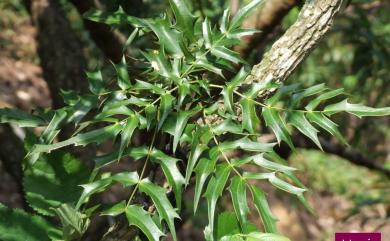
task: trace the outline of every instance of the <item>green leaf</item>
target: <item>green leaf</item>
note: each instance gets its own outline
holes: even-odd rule
[[[259,4],[263,2],[263,0],[252,0],[251,2],[239,10],[236,14],[231,21],[231,24],[230,29],[234,29],[239,28],[244,20]]]
[[[208,147],[207,148],[208,143],[212,137],[211,132],[210,134],[210,129],[206,127],[200,127],[195,130],[195,131],[192,137],[191,143],[190,152],[186,169],[185,182],[187,186],[190,178],[197,161],[202,154]]]
[[[131,84],[130,79],[127,68],[127,64],[126,61],[125,56],[123,56],[120,63],[116,64],[114,64],[115,69],[117,73],[118,82],[118,86],[123,90],[129,89],[132,85]]]
[[[86,95],[88,96],[84,96],[80,97],[79,101],[71,108],[71,112],[69,115],[67,122],[74,122],[77,124],[86,116],[89,111],[95,107],[98,103],[98,97],[95,95]]]
[[[334,90],[322,94],[317,97],[309,102],[309,104],[305,106],[305,109],[308,110],[314,110],[322,101],[333,98],[344,93],[344,89],[342,88]]]
[[[277,231],[276,224],[277,220],[272,213],[267,201],[265,193],[260,189],[257,187],[253,185],[252,184],[250,189],[252,194],[253,200],[254,203],[258,211],[263,223],[265,231],[268,232],[273,233],[277,233]]]
[[[351,104],[347,102],[347,99],[344,100],[338,103],[327,106],[324,110],[324,113],[325,111],[327,115],[332,115],[336,113],[342,112],[344,111],[357,116],[359,117],[368,116],[383,116],[390,115],[390,107],[376,108],[365,106],[361,104]]]
[[[150,196],[152,200],[155,205],[158,212],[161,218],[165,220],[167,223],[171,233],[174,240],[177,240],[175,227],[174,223],[174,219],[179,217],[179,216],[175,211],[168,199],[166,195],[166,190],[152,183],[147,179],[145,179],[140,182],[139,189],[140,191],[145,193],[149,196]]]
[[[78,211],[73,207],[67,204],[62,204],[61,206],[55,209],[55,211],[60,219],[62,224],[63,234],[63,238],[66,240],[77,240],[81,238],[82,236],[86,231],[90,223],[90,221],[85,214],[83,214]]]
[[[318,130],[314,128],[306,118],[303,112],[299,112],[293,111],[295,112],[290,112],[289,119],[288,119],[291,124],[295,127],[303,134],[308,137],[322,150],[321,144],[320,144],[317,133],[319,132]]]
[[[254,100],[247,98],[242,98],[240,102],[241,107],[242,111],[242,128],[246,130],[250,133],[255,133],[260,124],[260,121],[257,115]]]
[[[237,219],[235,214],[232,212],[224,212],[218,215],[217,224],[217,236],[216,234],[217,240],[220,240],[223,236],[240,233],[240,227]]]
[[[234,38],[239,39],[245,36],[250,36],[254,34],[262,32],[260,30],[252,29],[238,29],[228,33],[227,36],[229,38]]]
[[[262,113],[263,116],[267,126],[271,128],[275,134],[279,145],[282,140],[286,142],[290,147],[292,149],[294,149],[290,135],[284,122],[278,112],[278,111],[273,108],[264,107]]]
[[[239,148],[246,151],[257,152],[272,152],[273,148],[276,143],[264,143],[251,141],[249,138],[245,137],[234,141],[220,143],[219,147],[218,147],[221,151],[232,150]]]
[[[139,123],[139,118],[135,115],[131,115],[130,117],[126,119],[126,123],[124,125],[123,129],[121,133],[121,141],[119,150],[118,161],[120,160],[124,150],[128,146],[131,139],[133,133]]]
[[[43,155],[32,165],[25,169],[23,183],[26,199],[30,206],[39,213],[45,215],[54,215],[55,213],[52,208],[57,208],[63,203],[67,203],[76,204],[82,192],[82,188],[79,185],[86,182],[89,175],[89,173],[79,160],[67,153],[59,151],[44,155]]]
[[[322,83],[322,84],[315,85],[297,93],[294,94],[293,93],[291,106],[295,107],[299,105],[300,104],[302,99],[306,97],[314,95],[324,91],[328,88],[324,86],[326,85]]]
[[[196,107],[188,111],[180,111],[177,116],[175,129],[174,132],[173,148],[173,152],[175,152],[177,147],[179,143],[179,141],[184,129],[187,124],[189,118],[201,110],[201,108],[200,106],[196,106]]]
[[[201,67],[214,73],[222,77],[223,77],[222,71],[223,70],[219,68],[208,62],[207,59],[203,58],[197,58],[195,64],[194,62],[194,66],[199,67]]]
[[[193,37],[195,17],[192,14],[187,5],[185,0],[169,0],[170,5],[175,15],[176,21],[177,26],[179,27],[181,31],[183,31],[186,36],[190,39],[194,38]]]
[[[241,125],[236,124],[231,118],[227,118],[221,123],[213,127],[213,133],[217,135],[219,135],[227,133],[240,134],[242,133],[242,129]]]
[[[55,136],[59,133],[59,130],[64,122],[67,116],[67,114],[65,110],[64,109],[60,109],[55,111],[53,117],[49,123],[49,124],[43,132],[40,138],[43,143],[50,143],[54,140]]]
[[[181,208],[182,192],[182,188],[185,182],[183,175],[182,175],[177,166],[178,159],[172,157],[167,155],[164,153],[158,150],[153,150],[151,154],[152,159],[157,161],[160,164],[167,179],[168,183],[172,188],[175,194],[176,204],[179,210]]]
[[[111,179],[111,180],[119,183],[126,187],[132,186],[138,183],[139,179],[138,173],[134,171],[135,172],[120,172],[108,178]]]
[[[84,203],[87,201],[90,196],[96,193],[102,192],[112,183],[112,179],[110,178],[103,178],[105,179],[101,179],[88,184],[80,185],[84,190],[83,191],[76,206],[77,209]]]
[[[223,13],[223,15],[221,19],[220,30],[222,33],[226,33],[229,28],[229,23],[230,11],[229,9],[225,9]]]
[[[342,142],[343,144],[348,145],[347,141],[346,140],[340,132],[339,132],[337,124],[333,122],[324,115],[321,113],[313,112],[309,112],[305,114],[307,115],[306,116],[310,121],[315,123],[320,127],[328,132]]]
[[[161,97],[159,110],[160,114],[159,112],[160,117],[159,118],[158,129],[160,129],[164,123],[169,114],[171,113],[172,109],[173,103],[175,99],[172,95],[168,93],[165,93],[160,96]]]
[[[89,10],[83,14],[83,17],[92,21],[103,23],[110,25],[132,24],[136,27],[145,27],[147,26],[145,22],[141,19],[136,17],[130,16],[123,12],[123,11],[119,10],[115,12],[104,12],[100,10],[91,9]]]
[[[62,235],[60,231],[54,228],[52,224],[51,224],[41,217],[39,216],[24,212],[22,209],[12,209],[0,204],[0,239],[6,241],[41,241],[60,240]]]
[[[133,225],[138,227],[146,236],[150,241],[159,241],[160,237],[164,236],[164,234],[154,222],[151,217],[149,213],[145,211],[142,207],[135,205],[131,205],[126,208],[126,216],[130,225]]]
[[[143,54],[148,60],[154,70],[162,76],[168,78],[172,76],[172,68],[166,58],[165,50],[162,47],[160,51],[154,51],[147,53],[142,52]]]
[[[210,23],[207,18],[206,18],[202,24],[202,30],[203,38],[205,42],[205,45],[206,49],[210,49],[212,46],[213,41],[212,40],[212,32]]]
[[[106,92],[108,90],[105,90],[104,86],[104,82],[102,74],[100,70],[93,72],[86,72],[87,78],[89,82],[89,87],[90,91],[94,94],[99,95]]]
[[[286,237],[271,233],[266,233],[252,232],[247,235],[247,241],[290,241],[290,239],[286,238]]]
[[[247,216],[249,212],[249,208],[247,203],[246,190],[246,182],[238,176],[234,176],[231,180],[231,185],[230,183],[229,189],[232,199],[232,201],[235,213],[238,219],[241,226],[242,231],[244,232],[248,231],[246,229],[248,221]]]
[[[261,154],[259,154],[252,157],[255,164],[259,166],[269,170],[276,171],[284,173],[291,173],[291,172],[296,170],[295,168],[284,165],[274,162],[270,161],[265,158],[263,153]]]
[[[231,167],[226,164],[222,164],[217,166],[217,169],[215,173],[215,176],[212,177],[208,184],[207,189],[205,193],[205,196],[207,201],[208,209],[208,213],[209,227],[211,234],[214,234],[214,219],[216,204],[218,200],[218,199],[222,194],[228,178],[231,170]]]
[[[123,48],[122,52],[125,52],[127,48],[128,47],[132,44],[137,35],[139,31],[138,27],[137,29],[136,27],[129,36],[124,45]]]
[[[222,46],[213,46],[211,49],[211,53],[217,57],[230,61],[236,64],[243,63],[245,62],[240,56],[238,53],[227,48]]]
[[[156,35],[158,37],[160,46],[163,46],[165,50],[175,55],[175,57],[180,57],[184,56],[184,53],[179,43],[182,41],[181,33],[171,27],[168,19],[165,16],[165,18],[153,20],[148,20],[147,23],[148,25]]]
[[[88,132],[79,134],[67,140],[53,144],[48,145],[38,144],[34,146],[32,150],[28,155],[32,155],[37,153],[46,152],[50,152],[53,150],[61,148],[70,145],[86,145],[92,143],[100,143],[109,138],[114,137],[120,132],[121,128],[121,124],[115,124],[113,125],[107,126],[103,128]]]
[[[194,213],[196,213],[199,201],[202,191],[202,190],[207,178],[214,170],[216,162],[216,159],[213,159],[201,158],[195,168],[196,178],[195,186],[194,203]]]
[[[45,120],[39,117],[25,112],[17,109],[2,108],[1,110],[0,108],[0,123],[14,123],[21,127],[35,127],[42,126],[46,124]]]
[[[126,208],[126,202],[125,200],[119,201],[121,202],[114,204],[116,205],[111,206],[107,209],[106,209],[100,213],[100,215],[105,216],[117,216],[125,212]]]

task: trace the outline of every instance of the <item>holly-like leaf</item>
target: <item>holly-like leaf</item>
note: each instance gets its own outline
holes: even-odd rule
[[[124,125],[123,129],[121,133],[121,141],[119,151],[118,160],[120,160],[124,150],[128,146],[131,139],[133,133],[139,123],[139,118],[135,115],[131,115],[130,117],[126,119],[126,123]]]
[[[167,222],[170,231],[174,240],[177,240],[176,233],[176,231],[174,223],[174,219],[179,217],[169,201],[166,195],[166,190],[152,183],[147,179],[145,179],[140,182],[139,189],[140,191],[145,193],[149,196],[150,196],[152,200],[155,205],[158,212],[161,218]]]
[[[267,199],[265,194],[262,190],[257,187],[253,185],[252,184],[250,189],[252,194],[253,200],[254,203],[258,211],[263,223],[265,231],[271,233],[277,233],[277,231],[276,224],[277,220],[272,213],[269,207]]]
[[[216,204],[220,196],[221,196],[225,186],[231,170],[230,166],[226,164],[222,164],[217,166],[217,169],[215,173],[215,176],[212,177],[208,184],[208,186],[205,195],[207,201],[208,209],[208,214],[209,226],[208,226],[212,235],[214,235],[214,219]]]
[[[195,17],[191,12],[189,9],[185,0],[169,0],[169,2],[173,11],[175,15],[176,21],[177,26],[179,27],[181,31],[183,31],[188,38],[191,39],[193,38],[194,27]]]
[[[328,115],[332,115],[336,113],[343,112],[343,111],[355,115],[359,117],[370,116],[383,116],[390,115],[390,107],[376,108],[365,106],[361,104],[351,104],[347,102],[347,99],[344,100],[338,103],[327,106],[324,110],[324,112]]]
[[[177,115],[176,121],[176,125],[174,131],[173,150],[175,152],[177,147],[179,143],[179,141],[185,127],[186,127],[188,119],[195,114],[200,111],[201,107],[200,106],[196,106],[196,107],[188,111],[180,111]]]
[[[216,159],[213,159],[201,158],[198,163],[195,169],[196,177],[195,187],[194,202],[194,213],[196,213],[200,197],[205,183],[207,178],[214,170],[216,162]]]
[[[12,209],[0,204],[0,240],[25,241],[42,241],[59,240],[63,237],[60,231],[54,228],[55,227],[43,218],[39,216],[30,214],[25,212],[21,209]]]
[[[67,146],[72,145],[86,145],[92,143],[100,143],[109,138],[115,137],[119,133],[121,129],[121,124],[115,124],[103,128],[88,132],[79,134],[67,140],[53,144],[48,145],[40,144],[35,145],[29,154],[32,155],[38,153],[47,152]]]
[[[263,2],[263,0],[252,0],[251,2],[240,9],[239,10],[236,14],[231,21],[231,24],[230,29],[234,29],[239,28],[244,20],[259,4]]]
[[[168,93],[165,93],[161,95],[160,105],[159,109],[160,111],[160,115],[159,120],[158,129],[160,129],[164,123],[166,119],[172,110],[172,106],[175,99],[172,95]]]
[[[269,170],[276,171],[288,174],[296,170],[295,168],[284,165],[271,161],[270,161],[265,158],[263,153],[262,153],[252,157],[255,164],[259,166]]]
[[[247,224],[248,222],[247,215],[249,212],[249,208],[247,203],[246,190],[246,182],[238,176],[234,176],[231,180],[231,184],[230,184],[229,188],[235,213],[239,221],[241,228],[243,232],[246,232]]]
[[[240,56],[238,53],[227,48],[222,46],[213,46],[211,49],[211,53],[217,57],[230,61],[236,64],[243,63],[245,62]]]
[[[145,235],[150,241],[159,241],[161,237],[165,235],[155,223],[149,213],[147,212],[141,207],[137,205],[129,205],[126,209],[126,216],[130,225],[133,225],[139,228]]]
[[[131,84],[130,79],[127,68],[127,64],[126,61],[125,56],[123,56],[120,63],[116,64],[114,64],[115,69],[117,73],[118,82],[118,86],[123,90],[129,89],[132,85]]]
[[[86,182],[89,174],[87,170],[78,159],[75,158],[68,153],[59,151],[44,155],[43,155],[32,165],[25,169],[23,183],[26,199],[30,206],[39,213],[45,215],[54,215],[55,213],[53,208],[57,208],[63,203],[76,204],[82,192],[82,188],[79,185]]]
[[[45,120],[35,115],[33,115],[17,109],[3,108],[1,109],[0,110],[0,123],[14,123],[20,126],[21,127],[35,127],[42,126],[46,124]]]
[[[303,134],[308,137],[321,149],[322,149],[322,147],[319,141],[317,133],[320,132],[315,128],[314,128],[306,118],[303,112],[299,112],[295,111],[290,113],[288,121],[295,127]]]
[[[286,142],[290,147],[292,149],[294,149],[291,138],[284,121],[282,119],[278,112],[278,111],[273,108],[264,107],[262,113],[263,116],[267,126],[271,128],[275,134],[279,144],[282,140]]]
[[[333,122],[324,115],[322,113],[314,112],[308,112],[306,115],[306,116],[310,121],[315,123],[320,127],[328,132],[342,142],[343,144],[348,145],[347,141],[346,140],[340,132],[339,132],[337,124]]]
[[[175,194],[176,202],[176,204],[179,210],[181,208],[182,192],[182,188],[185,182],[183,175],[182,175],[177,166],[178,159],[169,156],[158,150],[153,150],[151,154],[152,159],[158,162],[161,166],[169,184],[172,188]]]
[[[250,133],[255,133],[256,129],[260,126],[260,121],[257,115],[254,100],[247,98],[242,98],[240,102],[241,107],[242,111],[242,127]]]
[[[308,110],[314,110],[322,101],[330,99],[340,95],[344,93],[344,89],[342,88],[334,90],[322,94],[317,97],[309,102],[309,104],[305,106],[305,109]]]

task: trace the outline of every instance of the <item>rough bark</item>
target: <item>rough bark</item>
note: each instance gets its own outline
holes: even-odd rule
[[[39,55],[44,78],[48,84],[53,102],[53,107],[56,108],[63,106],[62,98],[59,94],[61,89],[68,90],[70,89],[82,92],[86,92],[88,88],[88,84],[84,76],[84,72],[86,69],[86,61],[83,55],[83,46],[72,29],[70,24],[63,11],[58,0],[26,0],[25,2],[30,13],[32,22],[37,28],[38,55]]]
[[[122,51],[124,44],[124,37],[117,32],[113,30],[110,26],[100,23],[91,21],[83,18],[84,26],[88,31],[92,40],[94,41],[97,46],[104,54],[104,55],[115,63],[117,63],[121,60],[123,55]],[[81,15],[90,9],[96,8],[95,4],[93,0],[71,0],[72,3],[76,8]]]
[[[243,26],[245,28],[254,28],[260,30],[261,32],[250,36],[246,36],[246,37],[242,39],[242,45],[237,48],[237,52],[238,50],[244,58],[248,57],[251,52],[259,46],[263,44],[267,36],[280,24],[282,20],[292,8],[296,6],[302,2],[301,0],[267,0],[257,11],[244,21]]]
[[[276,41],[268,52],[264,56],[261,62],[253,67],[251,73],[245,81],[246,85],[257,83],[265,84],[272,81],[279,83],[285,81],[296,68],[320,41],[330,28],[335,16],[341,9],[343,4],[343,0],[308,0],[304,5],[299,15],[297,20],[285,33],[281,38]],[[260,97],[265,96],[273,92],[274,90],[260,92]]]

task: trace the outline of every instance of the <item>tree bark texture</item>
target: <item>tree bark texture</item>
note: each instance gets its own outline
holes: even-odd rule
[[[285,32],[285,34],[274,43],[271,48],[264,56],[261,62],[253,67],[251,73],[245,81],[245,85],[256,83],[266,84],[272,81],[277,83],[281,83],[287,79],[296,68],[320,41],[330,28],[335,16],[341,9],[343,4],[343,0],[307,0],[299,14],[297,21]],[[259,97],[266,96],[276,90],[269,90],[261,92]]]
[[[38,56],[39,55],[44,78],[48,84],[50,90],[54,108],[58,108],[63,106],[63,102],[62,98],[59,94],[61,89],[66,90],[70,89],[85,92],[88,90],[88,84],[84,76],[84,72],[86,69],[86,61],[83,52],[83,46],[72,29],[70,24],[64,13],[58,0],[27,0],[26,4],[30,13],[33,24],[37,27]]]
[[[237,48],[237,52],[238,50],[244,58],[248,57],[251,52],[259,46],[263,44],[266,38],[281,22],[291,9],[296,6],[302,2],[301,0],[266,0],[257,11],[244,21],[242,28],[252,28],[260,30],[261,32],[253,35],[242,38],[242,45]]]

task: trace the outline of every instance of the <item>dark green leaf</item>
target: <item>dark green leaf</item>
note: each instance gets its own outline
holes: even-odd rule
[[[125,56],[123,56],[121,62],[117,64],[114,64],[115,69],[117,74],[118,82],[118,86],[123,90],[129,89],[132,85],[131,84],[130,79],[127,68],[127,64],[126,61]]]
[[[335,97],[344,93],[344,89],[342,88],[334,90],[322,94],[317,97],[314,99],[310,101],[308,105],[306,105],[305,109],[308,110],[313,110],[323,101]]]
[[[237,219],[235,214],[232,212],[224,212],[218,215],[217,224],[217,240],[219,240],[223,237],[227,235],[237,234],[240,233],[240,227]]]
[[[208,213],[209,227],[211,234],[214,234],[214,219],[216,204],[218,200],[218,199],[222,194],[228,178],[231,170],[230,166],[226,164],[222,164],[217,166],[217,169],[215,173],[215,176],[212,177],[208,184],[207,191],[206,189],[205,196],[207,201],[208,209]]]
[[[246,229],[248,221],[247,216],[249,212],[249,208],[247,203],[246,190],[246,182],[238,176],[234,176],[231,180],[231,185],[230,183],[229,189],[232,199],[232,201],[235,213],[240,223],[242,231],[244,232],[248,231]]]
[[[175,99],[172,95],[168,93],[165,93],[161,95],[161,97],[159,111],[160,111],[159,116],[160,114],[159,120],[158,129],[160,129],[164,123],[166,119],[172,110],[173,103]]]
[[[231,24],[230,29],[234,29],[239,28],[244,20],[259,4],[263,2],[263,0],[252,0],[251,2],[239,10],[233,18],[231,22]]]
[[[143,179],[140,183],[139,187],[140,191],[145,193],[149,196],[150,196],[152,200],[155,205],[158,212],[161,218],[165,220],[167,223],[170,231],[174,240],[177,240],[176,236],[176,232],[174,223],[174,219],[179,217],[178,215],[173,208],[166,195],[166,190],[152,183],[147,179]]]
[[[109,207],[109,208],[102,211],[100,215],[115,216],[119,215],[125,212],[126,208],[126,203],[124,200],[114,205]]]
[[[27,201],[32,208],[38,212],[45,215],[55,215],[53,208],[59,207],[63,203],[67,203],[76,204],[82,192],[82,188],[79,185],[86,182],[89,174],[87,170],[80,161],[70,155],[70,154],[59,151],[44,155],[43,155],[32,165],[27,168],[24,172],[24,178],[23,183]]]
[[[196,177],[195,189],[194,200],[194,213],[196,212],[201,194],[205,183],[207,178],[214,170],[216,160],[214,159],[201,158],[198,163],[195,169]]]
[[[20,110],[15,109],[3,108],[4,109],[0,109],[0,123],[14,123],[20,126],[21,127],[36,127],[41,126],[46,124],[45,120],[39,117],[25,112]]]
[[[160,237],[164,236],[164,234],[154,222],[151,217],[149,213],[145,211],[142,207],[135,205],[131,205],[126,208],[126,214],[129,224],[129,225],[133,225],[138,227],[146,236],[150,241],[159,241]]]
[[[357,116],[359,117],[368,116],[383,116],[390,115],[390,107],[376,108],[365,106],[361,104],[351,104],[347,102],[347,99],[344,100],[338,103],[327,106],[324,110],[324,113],[325,111],[327,115],[330,115],[344,111]]]
[[[132,135],[134,131],[138,125],[139,124],[139,120],[137,116],[135,115],[131,115],[130,117],[126,119],[126,123],[124,125],[123,129],[121,133],[121,141],[119,150],[118,161],[121,159],[123,151],[128,146],[131,139]]]
[[[12,209],[0,204],[0,239],[6,241],[41,241],[60,240],[62,235],[60,231],[55,229],[51,224],[41,217],[24,212],[22,209]]]
[[[337,124],[333,122],[324,115],[322,113],[312,112],[308,112],[306,115],[307,117],[310,121],[315,123],[323,129],[325,130],[334,136],[339,140],[346,145],[348,145],[347,141],[345,139],[338,129],[338,125]]]
[[[257,128],[259,128],[260,122],[256,112],[255,104],[254,100],[247,98],[242,98],[240,102],[241,107],[242,111],[242,128],[246,130],[250,133],[255,133]]]
[[[292,149],[294,149],[294,147],[291,140],[290,135],[284,122],[278,112],[278,111],[273,108],[270,108],[267,107],[263,108],[262,114],[266,123],[266,125],[272,129],[275,134],[279,144],[280,144],[281,140],[285,141],[290,147]]]
[[[188,38],[191,39],[193,38],[194,26],[195,18],[192,14],[187,5],[185,0],[169,0],[169,2],[174,13],[176,18],[176,23],[180,29],[182,31],[183,31]]]
[[[308,137],[321,149],[322,149],[321,145],[319,141],[317,133],[318,133],[318,130],[314,128],[306,118],[303,112],[299,112],[295,111],[290,113],[289,118],[289,122],[295,127],[303,134]]]
[[[271,233],[277,233],[277,231],[276,224],[277,220],[272,213],[267,201],[265,193],[262,190],[255,186],[251,185],[250,189],[252,194],[253,200],[254,203],[258,211],[263,223],[265,231]]]
[[[81,238],[82,236],[86,231],[89,225],[90,221],[86,216],[86,215],[81,213],[78,211],[73,207],[67,204],[62,204],[61,206],[55,209],[57,215],[60,219],[63,227],[63,236],[65,240],[76,240]]]
[[[236,64],[243,63],[245,62],[240,56],[238,53],[227,48],[222,46],[218,46],[214,47],[214,45],[211,49],[211,53],[217,57],[230,61]]]
[[[98,95],[106,92],[106,91],[104,87],[104,82],[102,74],[100,70],[93,72],[86,72],[87,78],[89,82],[89,88],[92,93]]]
[[[206,18],[202,24],[202,30],[203,38],[205,42],[205,45],[206,49],[210,49],[212,46],[213,41],[212,40],[212,32],[210,23],[207,18]]]

